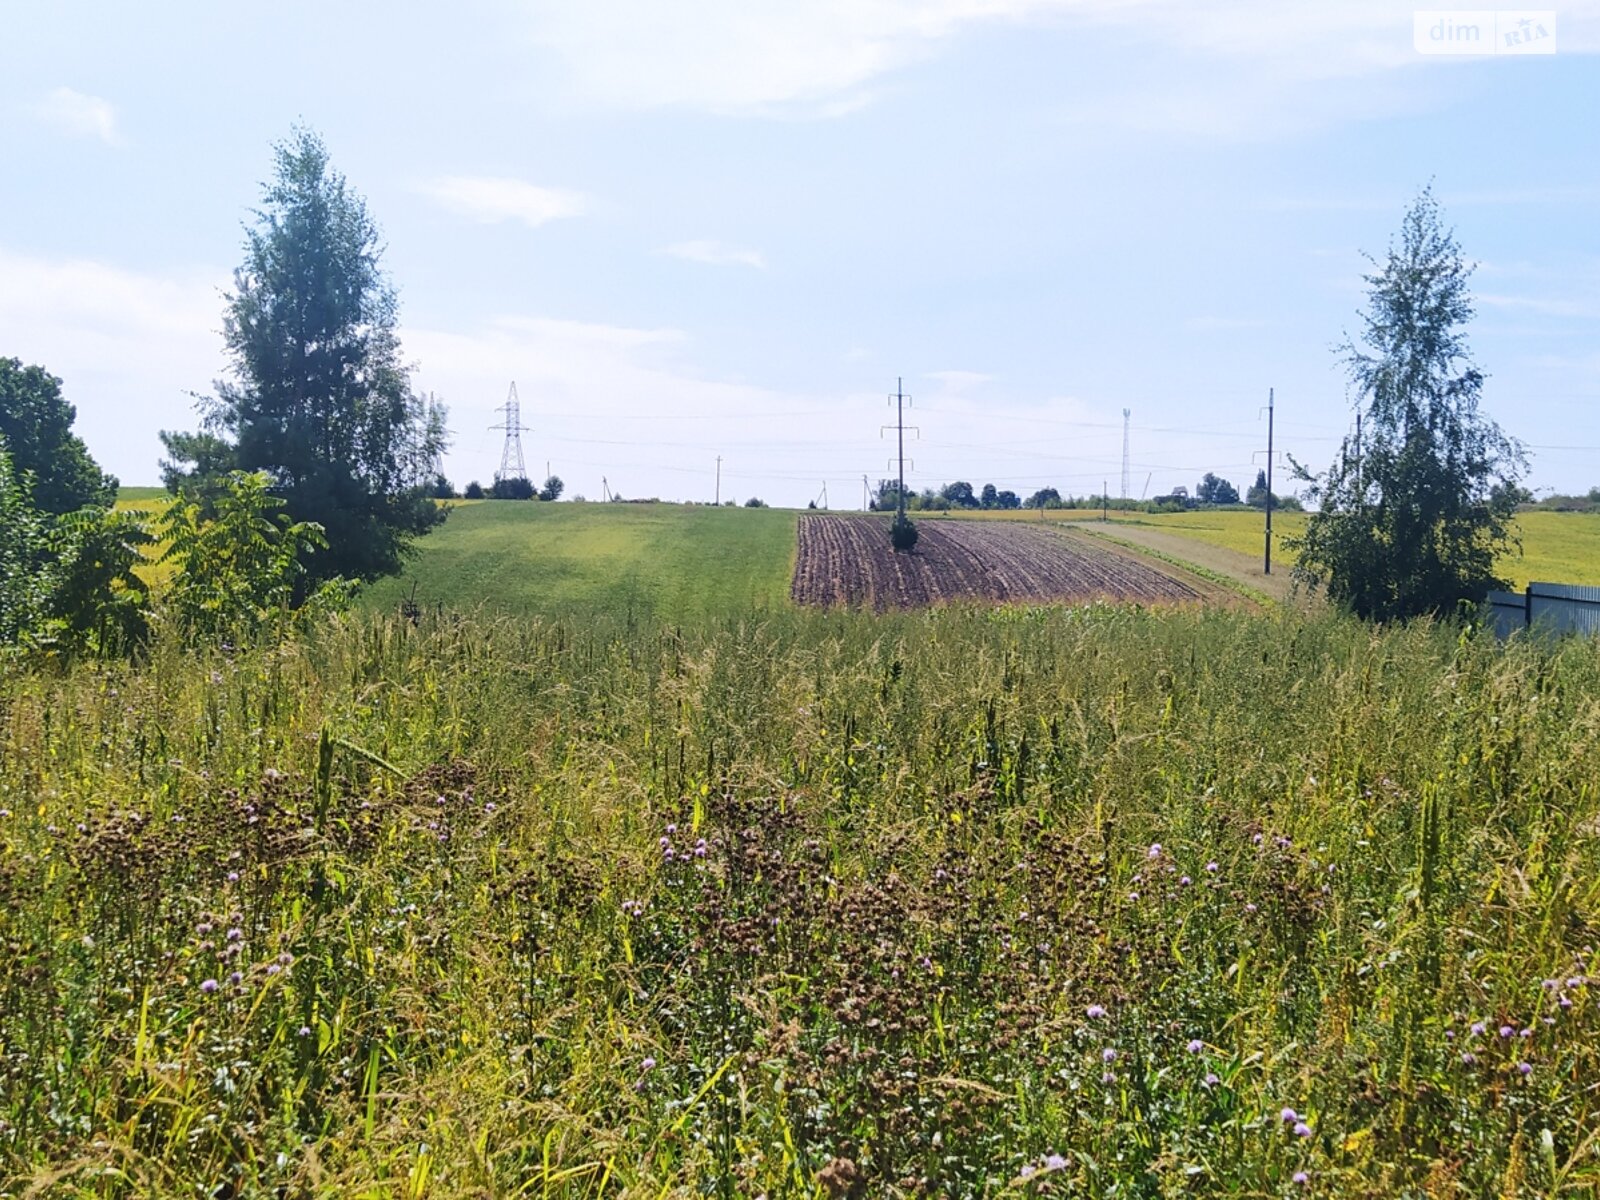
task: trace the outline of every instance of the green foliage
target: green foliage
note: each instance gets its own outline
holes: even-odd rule
[[[564,489],[564,483],[559,476],[551,475],[545,481],[538,494],[540,500],[550,502],[558,500]]]
[[[1029,497],[1026,502],[1026,507],[1035,509],[1049,506],[1053,504],[1060,504],[1062,498],[1058,490],[1052,487],[1046,487],[1038,490]]]
[[[161,560],[176,569],[162,607],[187,642],[248,644],[268,631],[282,633],[295,623],[342,608],[350,598],[350,585],[342,579],[321,580],[305,601],[297,602],[311,553],[326,546],[320,527],[311,522],[295,522],[277,511],[288,506],[269,492],[269,480],[264,472],[232,472],[214,503],[214,518],[207,519],[199,503],[182,494],[156,518],[156,528],[167,547]]]
[[[897,515],[890,528],[890,538],[893,548],[899,552],[910,552],[918,542],[919,534],[914,522],[903,515]]]
[[[43,1196],[823,1196],[1080,1197],[1580,1197],[1600,1188],[1592,1088],[1600,1073],[1600,986],[1595,980],[1599,653],[1591,642],[1495,644],[1424,623],[1375,631],[1349,619],[1151,612],[1094,609],[784,614],[685,625],[579,620],[372,619],[273,646],[187,653],[159,639],[146,663],[0,675],[5,767],[0,777],[0,1179]]]
[[[1207,471],[1196,490],[1196,498],[1201,504],[1230,505],[1239,503],[1240,498],[1237,488],[1230,482]]]
[[[364,581],[397,571],[414,538],[444,519],[428,492],[445,439],[443,407],[412,392],[397,336],[397,295],[379,266],[380,235],[362,200],[331,167],[327,150],[316,134],[301,130],[275,148],[275,179],[267,185],[224,316],[224,336],[233,371],[203,403],[210,438],[169,434],[167,477],[181,486],[197,479],[216,479],[218,468],[268,472],[293,521],[321,525],[327,545],[305,565],[313,581],[343,576]],[[217,439],[231,439],[231,455]]]
[[[144,641],[149,631],[150,606],[147,586],[134,571],[145,559],[144,550],[154,542],[145,520],[139,513],[87,507],[52,520],[45,544],[46,564],[44,569],[49,595],[44,618],[31,640],[37,645],[52,645],[73,652],[105,657],[124,654]]]
[[[66,513],[88,505],[109,508],[115,500],[117,480],[99,470],[80,438],[70,432],[76,411],[62,396],[61,381],[36,365],[24,368],[19,359],[0,357],[0,435],[11,456],[13,470],[18,478],[31,477],[31,506],[50,515]]]
[[[767,507],[767,503],[757,497],[752,496],[742,503],[744,508],[763,508]]]
[[[15,645],[23,633],[33,629],[47,606],[48,591],[39,573],[46,534],[45,521],[33,506],[26,479],[19,479],[0,437],[0,647]]]
[[[499,500],[533,500],[537,494],[533,483],[524,476],[497,478],[488,493],[491,498]]]
[[[1319,505],[1294,547],[1299,553],[1295,577],[1312,588],[1325,587],[1331,600],[1366,618],[1384,620],[1450,613],[1481,603],[1491,588],[1508,586],[1495,567],[1496,558],[1515,544],[1512,521],[1523,457],[1519,446],[1478,410],[1483,377],[1471,359],[1463,329],[1473,313],[1467,285],[1471,272],[1430,191],[1424,191],[1405,216],[1399,239],[1378,271],[1367,276],[1369,299],[1360,346],[1350,341],[1340,348],[1365,411],[1364,445],[1347,438],[1335,463],[1318,477],[1300,467],[1300,477],[1313,484],[1307,496]]]
[[[217,496],[226,490],[228,474],[237,468],[237,456],[233,444],[213,433],[161,431],[159,435],[168,456],[159,463],[163,485],[169,493],[176,495],[181,491],[200,503],[208,513]]]
[[[480,500],[485,498],[485,491],[480,483],[476,480],[472,480],[467,485],[463,493],[463,498],[470,500]]]

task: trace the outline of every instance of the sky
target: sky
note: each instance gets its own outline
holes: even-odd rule
[[[1471,346],[1487,376],[1483,409],[1528,447],[1535,490],[1586,491],[1600,475],[1600,0],[1534,14],[1554,53],[1421,54],[1415,9],[1377,0],[805,0],[460,0],[453,4],[8,1],[0,71],[0,352],[59,375],[91,453],[127,485],[159,481],[159,430],[196,427],[195,398],[226,372],[220,317],[276,142],[309,125],[381,227],[414,386],[448,405],[453,441],[443,468],[456,485],[493,479],[504,445],[496,410],[516,383],[529,475],[559,474],[568,496],[722,500],[860,507],[865,479],[892,476],[889,396],[905,381],[909,482],[1121,494],[1125,409],[1131,496],[1162,494],[1212,471],[1245,489],[1266,460],[1268,389],[1276,401],[1277,483],[1293,459],[1326,467],[1353,423],[1354,401],[1334,347],[1359,326],[1369,254],[1382,257],[1410,202],[1430,182],[1475,272]]]

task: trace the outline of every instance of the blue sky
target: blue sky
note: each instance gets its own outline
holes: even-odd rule
[[[826,485],[834,507],[859,504],[862,476],[883,477],[892,443],[879,435],[897,375],[915,398],[912,483],[1120,491],[1123,408],[1131,409],[1131,493],[1159,493],[1213,470],[1244,487],[1260,464],[1267,388],[1277,389],[1279,446],[1316,467],[1330,461],[1353,413],[1331,346],[1358,323],[1365,252],[1381,254],[1409,202],[1430,179],[1477,273],[1473,350],[1488,375],[1486,410],[1531,447],[1533,487],[1574,491],[1600,481],[1600,0],[1555,11],[1553,55],[1444,57],[1416,53],[1411,7],[1357,0],[1330,5],[1176,0],[589,0],[579,3],[466,0],[453,6],[166,3],[154,6],[59,1],[10,5],[0,61],[0,350],[63,376],[90,451],[128,484],[157,480],[158,429],[193,427],[192,399],[221,372],[221,303],[275,142],[299,120],[315,128],[383,228],[415,384],[449,404],[455,441],[444,465],[455,481],[490,480],[500,457],[494,410],[517,381],[530,473],[557,472],[572,493],[710,499],[720,453],[723,496],[802,506]]]

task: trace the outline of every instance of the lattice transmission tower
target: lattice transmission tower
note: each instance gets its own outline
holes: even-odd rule
[[[530,428],[520,424],[520,404],[514,380],[510,385],[507,401],[494,411],[506,414],[501,423],[488,427],[492,430],[504,430],[506,435],[500,466],[494,477],[496,482],[509,479],[527,479],[524,457],[520,436],[520,432],[530,432]]]

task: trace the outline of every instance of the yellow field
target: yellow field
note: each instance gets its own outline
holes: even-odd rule
[[[1518,524],[1523,545],[1521,556],[1513,555],[1502,562],[1502,568],[1518,590],[1532,580],[1600,586],[1600,514],[1532,511],[1519,514]],[[1110,513],[1110,523],[1147,527],[1259,558],[1264,550],[1262,513],[1232,510],[1198,510],[1172,513]],[[1046,510],[1043,514],[1025,511],[962,513],[961,518],[1048,520],[1100,523],[1100,514],[1091,510]],[[1294,553],[1284,547],[1282,539],[1302,532],[1307,518],[1305,513],[1281,512],[1274,513],[1274,564],[1292,565]],[[946,514],[918,514],[918,519],[937,519]]]

